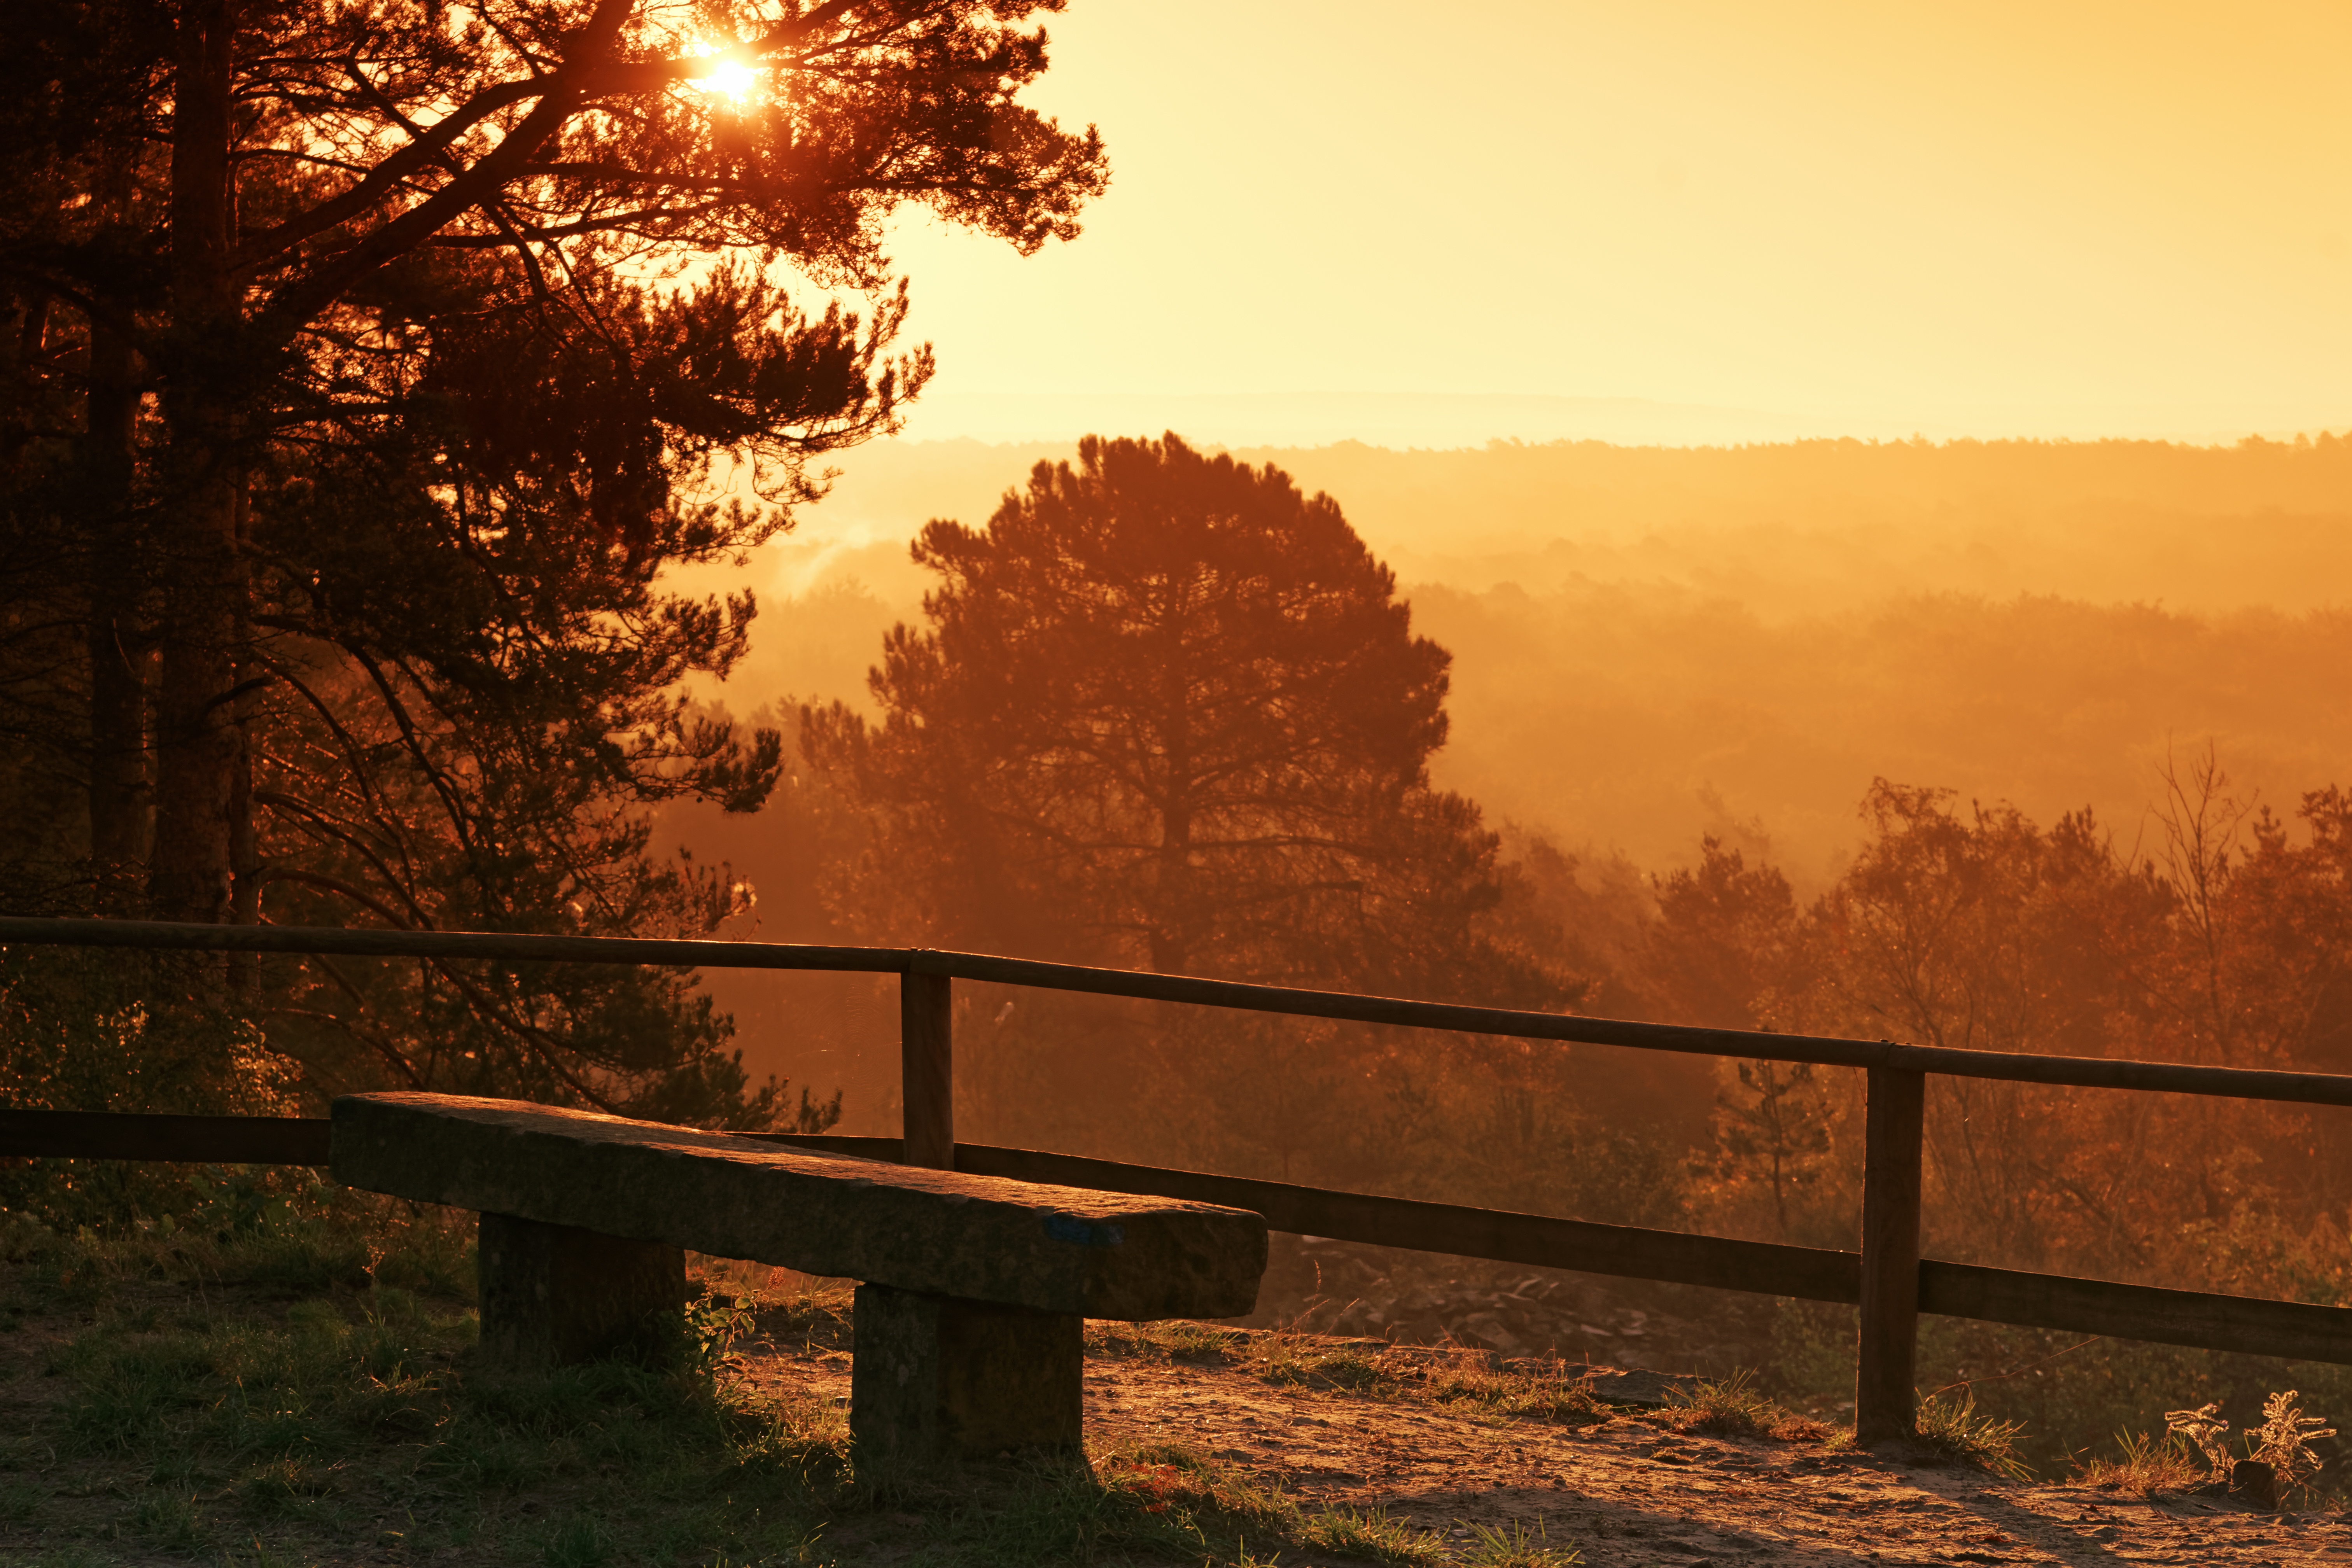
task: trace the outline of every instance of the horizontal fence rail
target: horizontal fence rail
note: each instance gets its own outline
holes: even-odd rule
[[[329,1119],[96,1112],[0,1109],[0,1157],[51,1157],[238,1164],[327,1165],[329,1159]]]
[[[1855,1437],[1865,1444],[1914,1433],[1916,1319],[1920,1312],[2225,1351],[2352,1364],[2352,1310],[1985,1268],[1919,1257],[1923,1095],[1928,1074],[2070,1087],[2161,1092],[2310,1105],[2352,1106],[2352,1077],[2105,1058],[2029,1056],[1827,1037],[1753,1033],[1400,999],[920,949],[0,917],[0,943],[122,949],[887,973],[900,976],[902,1138],[743,1134],[805,1148],[1029,1181],[1207,1202],[1255,1210],[1276,1230],[1478,1258],[1859,1305]],[[957,980],[1456,1033],[1856,1068],[1867,1072],[1863,1233],[1858,1253],[1801,1247],[1431,1203],[956,1142],[953,1137],[952,984]],[[330,1155],[325,1119],[160,1116],[0,1110],[0,1154],[321,1165]]]
[[[896,973],[1479,1035],[1867,1068],[1874,1068],[2058,1086],[2183,1093],[2266,1101],[2352,1106],[2352,1076],[1959,1049],[1832,1037],[1749,1032],[1392,998],[925,949],[458,932],[0,917],[0,944],[237,952],[630,964],[693,968]]]

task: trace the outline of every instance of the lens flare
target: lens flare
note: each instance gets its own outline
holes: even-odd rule
[[[718,55],[710,58],[706,68],[698,74],[688,79],[692,85],[709,96],[724,99],[740,105],[750,96],[759,75],[754,68],[730,56]]]

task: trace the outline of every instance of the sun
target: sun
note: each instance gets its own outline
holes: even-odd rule
[[[753,67],[730,56],[711,56],[709,67],[703,73],[688,79],[692,85],[709,96],[726,99],[739,105],[748,98],[757,80],[758,72]]]

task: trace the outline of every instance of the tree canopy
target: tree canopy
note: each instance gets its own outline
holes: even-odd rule
[[[0,721],[16,742],[0,791],[20,811],[0,867],[18,909],[603,931],[706,930],[731,906],[723,871],[647,862],[640,805],[686,794],[751,808],[775,780],[780,741],[691,713],[675,689],[688,673],[723,674],[745,649],[752,596],[686,598],[661,586],[671,568],[738,559],[823,491],[823,455],[891,428],[933,368],[929,345],[898,345],[908,298],[880,247],[888,213],[909,202],[1026,249],[1067,235],[1108,175],[1095,133],[1066,132],[1017,101],[1045,68],[1045,0],[842,0],[817,5],[627,0],[88,0],[9,9],[0,23],[1,486],[9,614],[0,631]],[[602,981],[420,972],[398,985],[310,965],[248,997],[319,1072],[438,1082],[500,1062],[551,1093],[617,1105],[702,1082],[694,1114],[720,1114],[741,1086],[706,1062],[726,1034],[674,977]],[[426,993],[463,1004],[457,1036]]]
[[[816,759],[853,776],[882,824],[861,896],[895,885],[911,890],[890,917],[951,941],[1003,943],[1183,972],[1546,999],[1559,993],[1548,970],[1494,942],[1482,921],[1504,899],[1496,842],[1470,802],[1431,787],[1427,763],[1445,736],[1446,652],[1412,629],[1393,582],[1328,496],[1305,497],[1282,471],[1199,453],[1172,434],[1159,441],[1085,439],[1076,464],[1040,464],[981,530],[933,521],[913,551],[942,581],[925,599],[927,627],[894,630],[871,683],[885,713],[877,729],[840,706],[811,717],[806,742]]]

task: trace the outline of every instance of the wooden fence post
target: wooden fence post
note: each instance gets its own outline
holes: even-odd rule
[[[1859,1343],[1856,1366],[1855,1438],[1864,1445],[1916,1436],[1916,1363],[1926,1073],[1871,1067],[1867,1085]]]
[[[952,980],[945,973],[922,973],[910,966],[900,977],[903,1163],[939,1169],[953,1169]]]

